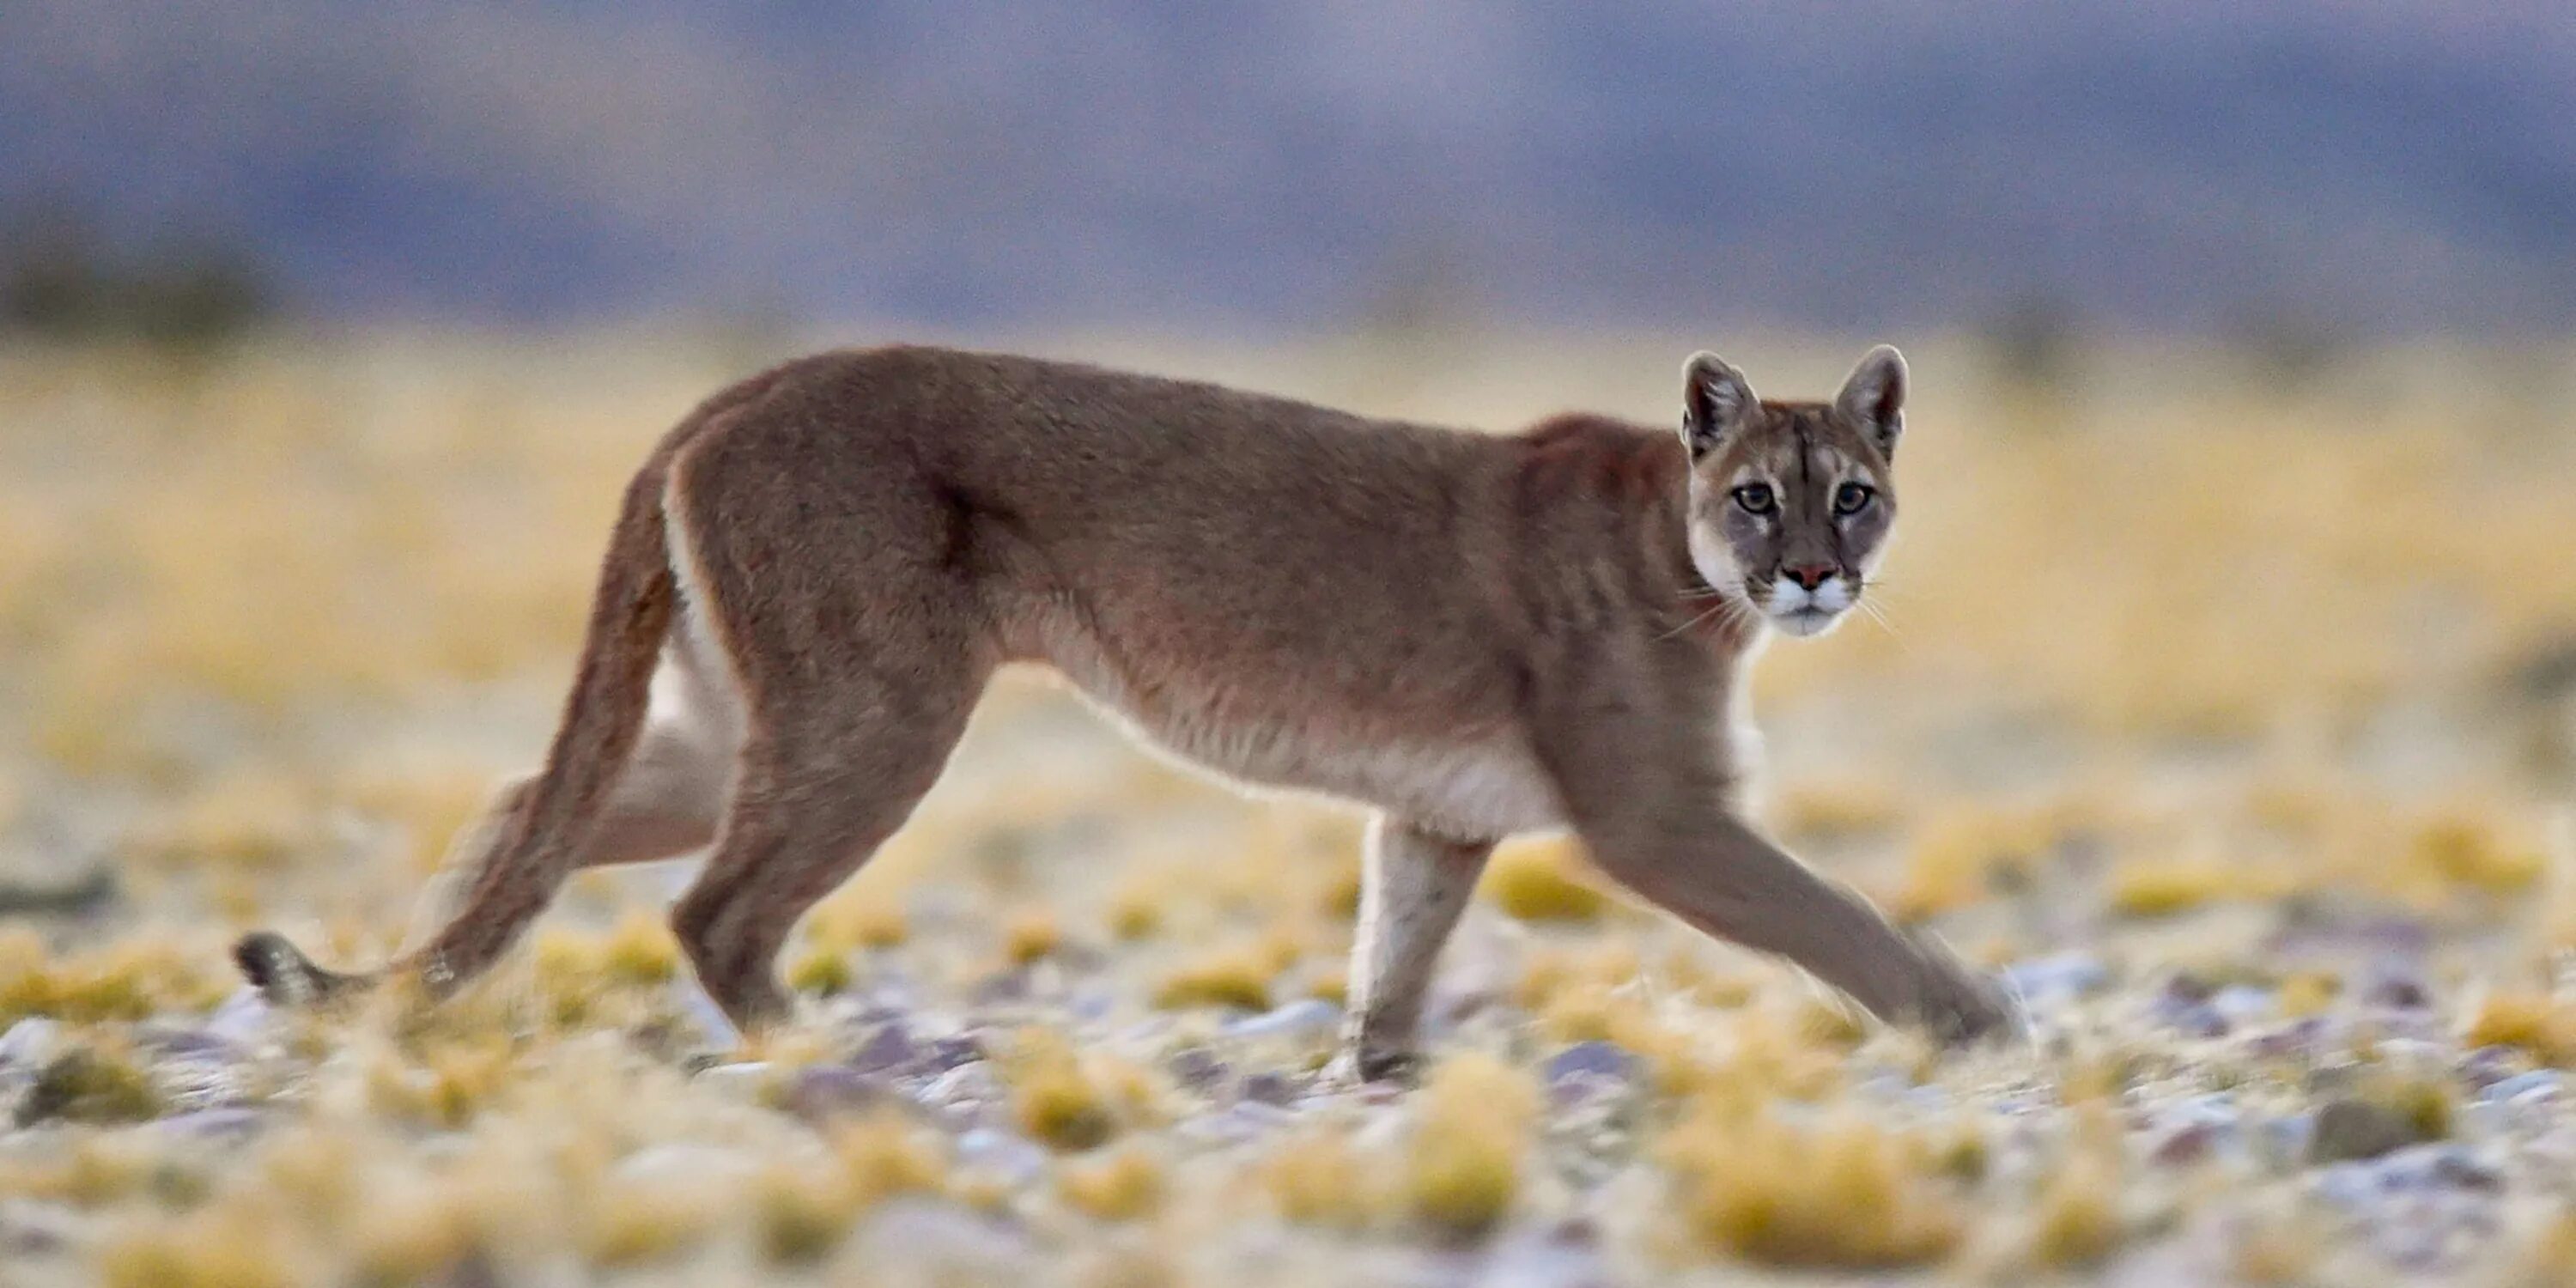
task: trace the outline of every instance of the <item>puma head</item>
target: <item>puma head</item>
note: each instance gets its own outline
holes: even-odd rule
[[[1831,403],[1763,401],[1740,371],[1710,352],[1697,353],[1685,365],[1685,402],[1681,431],[1691,459],[1689,543],[1693,563],[1712,588],[1738,596],[1786,634],[1804,637],[1825,633],[1861,601],[1892,530],[1897,505],[1889,464],[1903,428],[1907,367],[1896,348],[1880,345],[1863,357]]]

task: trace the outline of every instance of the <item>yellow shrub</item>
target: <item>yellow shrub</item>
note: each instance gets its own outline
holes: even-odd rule
[[[2283,1014],[2292,1018],[2302,1018],[2320,1013],[2330,1005],[2341,988],[2340,981],[2331,974],[2319,971],[2302,971],[2290,975],[2281,982],[2278,992],[2279,1005]]]
[[[1588,921],[1597,917],[1609,903],[1601,878],[1591,872],[1576,843],[1560,840],[1518,842],[1506,846],[1493,855],[1479,885],[1484,897],[1507,915],[1523,920]]]
[[[0,1197],[35,1199],[87,1208],[111,1204],[145,1190],[162,1164],[135,1133],[86,1130],[75,1135],[61,1147],[32,1158],[14,1158],[0,1165]]]
[[[1813,782],[1788,786],[1780,794],[1768,813],[1784,834],[1795,838],[1828,840],[1893,832],[1905,820],[1906,803],[1883,783],[1872,779],[1836,782]]]
[[[356,1283],[363,1285],[395,1285],[433,1282],[448,1274],[475,1254],[481,1242],[470,1207],[449,1190],[427,1195],[405,1195],[390,1201],[370,1202],[358,1211],[349,1239]]]
[[[367,1088],[371,1105],[377,1112],[426,1125],[454,1129],[470,1123],[507,1083],[513,1057],[506,1037],[496,1032],[483,1037],[434,1041],[421,1052],[415,1064],[389,1052],[378,1056],[368,1069]]]
[[[240,771],[208,784],[184,799],[170,818],[128,843],[127,852],[138,862],[189,868],[231,867],[263,872],[276,871],[313,850],[322,838],[320,802],[313,783],[272,770]]]
[[[1537,1095],[1523,1074],[1486,1055],[1472,1054],[1449,1058],[1433,1069],[1418,1100],[1420,1115],[1404,1161],[1404,1204],[1415,1218],[1445,1235],[1464,1238],[1483,1234],[1507,1214],[1519,1193],[1522,1161],[1537,1108]]]
[[[1131,882],[1122,888],[1112,899],[1108,914],[1108,924],[1111,934],[1123,941],[1143,940],[1159,933],[1165,922],[1164,900],[1169,896],[1159,885],[1142,882]]]
[[[2241,871],[2213,862],[2192,862],[2168,860],[2129,860],[2116,865],[2107,879],[2107,899],[2112,910],[2121,915],[2140,918],[2167,916],[2249,893],[2249,886]]]
[[[2543,994],[2503,991],[2487,994],[2463,1028],[2462,1041],[2472,1046],[2498,1045],[2521,1049],[2546,1064],[2564,1067],[2576,1064],[2576,1006],[2561,1004]]]
[[[1160,1090],[1147,1072],[1121,1061],[1079,1058],[1062,1036],[1038,1029],[1026,1032],[1002,1059],[1018,1120],[1027,1134],[1065,1150],[1089,1149],[1106,1142],[1126,1124],[1156,1120]]]
[[[1367,1228],[1380,1213],[1383,1200],[1375,1175],[1343,1133],[1320,1129],[1301,1136],[1273,1150],[1262,1165],[1261,1182],[1283,1217],[1292,1222],[1348,1232]]]
[[[819,949],[840,950],[890,948],[906,942],[910,926],[896,891],[887,889],[884,883],[861,879],[819,904],[809,918],[807,936]]]
[[[2080,1117],[2075,1147],[2041,1189],[2036,1202],[2030,1252],[2036,1263],[2056,1267],[2083,1267],[2098,1264],[2116,1250],[2127,1233],[2119,1205],[2123,1189],[2120,1125],[2107,1105],[2094,1104]]]
[[[15,931],[0,936],[0,1030],[28,1016],[47,1016],[74,1023],[141,1020],[169,1011],[201,1010],[218,1002],[234,987],[233,976],[169,945],[144,940],[128,941],[57,959],[49,957],[42,940],[31,932]]]
[[[631,986],[653,986],[669,982],[677,973],[680,953],[676,939],[659,913],[636,907],[624,914],[600,946],[599,969],[613,983]]]
[[[892,1111],[881,1111],[844,1122],[831,1135],[832,1161],[826,1165],[772,1162],[759,1173],[751,1190],[751,1221],[757,1246],[766,1260],[784,1265],[818,1262],[836,1247],[865,1211],[896,1193],[940,1193],[947,1185],[946,1155],[927,1131]]]
[[[1987,897],[2000,875],[2029,873],[2056,839],[2046,820],[2036,815],[1985,810],[1958,809],[1936,816],[1925,825],[1908,852],[1905,870],[1889,901],[1891,913],[1904,921],[1918,921],[1950,912]]]
[[[1058,1188],[1068,1204],[1099,1219],[1117,1221],[1132,1220],[1150,1213],[1162,1204],[1167,1184],[1164,1167],[1144,1147],[1129,1145],[1091,1159],[1065,1162],[1059,1169]]]
[[[2545,856],[2539,846],[2515,840],[2489,820],[2462,811],[2431,818],[2420,825],[2413,836],[2412,857],[2445,881],[2501,895],[2529,888],[2536,884],[2546,868]]]
[[[1042,910],[1024,910],[1012,918],[1005,930],[1005,956],[1015,965],[1027,965],[1057,953],[1063,945],[1062,929],[1053,915]]]
[[[706,1184],[668,1180],[634,1180],[611,1177],[589,1199],[589,1217],[579,1236],[581,1249],[595,1265],[606,1267],[636,1266],[671,1259],[705,1239],[726,1214],[717,1202],[719,1195]]]
[[[107,1288],[290,1288],[301,1280],[285,1241],[286,1226],[277,1213],[260,1211],[234,1203],[169,1218],[147,1218],[109,1237],[98,1253],[99,1280]]]
[[[1270,981],[1276,972],[1275,959],[1267,944],[1221,951],[1181,967],[1165,977],[1154,993],[1153,1004],[1160,1009],[1181,1009],[1205,1006],[1224,1006],[1250,1010],[1267,1009],[1271,1003]]]
[[[1922,1140],[1855,1119],[1801,1128],[1764,1112],[1746,1113],[1723,1104],[1696,1112],[1664,1140],[1663,1156],[1676,1177],[1678,1209],[1687,1227],[1708,1249],[1776,1265],[1865,1269],[1928,1264],[1948,1258],[1962,1239],[1965,1224],[1958,1205],[1943,1189],[1941,1162]]]
[[[851,1203],[865,1207],[899,1193],[936,1192],[945,1187],[949,1163],[942,1138],[893,1111],[866,1114],[840,1127],[832,1137],[833,1152],[849,1188]]]
[[[164,1097],[148,1071],[131,1051],[112,1045],[73,1049],[52,1058],[41,1068],[16,1109],[23,1120],[54,1119],[91,1123],[130,1123],[158,1117],[166,1107]]]
[[[855,975],[846,953],[813,946],[794,960],[787,970],[788,986],[797,991],[833,995],[846,990],[854,983]]]

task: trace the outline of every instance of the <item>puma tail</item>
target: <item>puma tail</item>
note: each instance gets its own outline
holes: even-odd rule
[[[232,957],[244,976],[257,988],[271,1005],[286,1008],[308,1007],[364,991],[379,980],[374,974],[347,974],[329,971],[316,965],[286,937],[273,931],[257,931],[244,936],[233,946]]]
[[[571,868],[570,860],[598,818],[640,734],[647,713],[649,683],[676,606],[676,588],[665,545],[662,495],[673,446],[691,427],[684,423],[631,482],[602,569],[579,669],[543,772],[481,843],[487,850],[464,865],[473,876],[460,905],[426,944],[380,970],[348,975],[323,969],[280,934],[264,930],[237,942],[232,956],[243,973],[275,1006],[306,1006],[365,991],[394,975],[417,975],[432,1001],[443,997],[486,969],[544,907]]]

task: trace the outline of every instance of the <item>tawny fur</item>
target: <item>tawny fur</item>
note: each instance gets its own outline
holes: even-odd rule
[[[902,346],[808,357],[719,393],[668,435],[630,485],[602,573],[578,675],[543,771],[508,787],[458,844],[430,932],[393,965],[441,997],[490,966],[576,869],[714,849],[672,920],[700,982],[736,1025],[755,1030],[787,1013],[772,961],[796,918],[865,863],[936,780],[992,672],[1006,661],[1044,662],[1145,739],[1240,782],[1339,797],[1374,807],[1345,1058],[1372,1077],[1406,1059],[1431,967],[1494,843],[1514,833],[1571,827],[1609,874],[1696,927],[1796,963],[1877,1013],[1960,1039],[2011,1025],[2008,999],[1933,942],[1904,932],[1764,839],[1742,816],[1742,670],[1770,624],[1809,635],[1858,600],[1894,513],[1887,463],[1901,426],[1904,368],[1891,349],[1872,353],[1834,404],[1761,403],[1733,369],[1705,354],[1687,366],[1682,433],[1566,415],[1509,438],[1373,419],[1211,386],[1018,357]],[[284,1002],[360,989],[378,976],[322,972],[280,937],[261,933],[237,950],[246,972]]]

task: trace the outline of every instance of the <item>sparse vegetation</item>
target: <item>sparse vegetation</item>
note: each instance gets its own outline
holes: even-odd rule
[[[1163,1008],[1228,1007],[1252,1010],[1267,1008],[1271,999],[1271,981],[1276,972],[1273,957],[1256,949],[1228,949],[1190,963],[1168,974],[1154,993],[1154,1004]]]
[[[1419,1117],[1406,1153],[1403,1187],[1405,1207],[1418,1220],[1445,1238],[1472,1238],[1483,1234],[1505,1218],[1522,1190],[1522,1173],[1538,1102],[1524,1074],[1488,1057],[1462,1054],[1433,1069],[1420,1098]]]
[[[1944,1259],[1960,1244],[1967,1220],[1936,1154],[1922,1139],[1859,1120],[1797,1126],[1772,1111],[1748,1111],[1731,1096],[1704,1101],[1665,1141],[1664,1154],[1675,1175],[1679,1217],[1707,1250],[1782,1266],[1868,1268],[1919,1265]]]
[[[2396,351],[2425,384],[2358,426],[2315,390],[2251,396],[2219,356],[2160,353],[2154,385],[2087,392],[2132,361],[2111,339],[2030,358],[2009,395],[1936,343],[1903,470],[1907,527],[1874,623],[1769,651],[1754,696],[1775,755],[1766,818],[1793,846],[1983,962],[2011,967],[2042,1027],[2034,1045],[1949,1058],[1835,1005],[1791,972],[1629,905],[1569,841],[1520,841],[1498,853],[1429,1001],[1425,1083],[1347,1088],[1320,1070],[1342,1024],[1359,823],[1294,801],[1241,802],[1125,748],[1052,685],[1006,675],[944,781],[897,840],[806,920],[780,968],[800,1013],[755,1047],[727,1053],[696,1009],[664,909],[676,877],[654,870],[586,872],[540,925],[520,970],[434,1013],[386,997],[342,1015],[279,1018],[240,998],[224,947],[247,924],[297,924],[330,962],[382,960],[431,861],[543,744],[617,489],[654,434],[721,378],[716,359],[682,347],[356,339],[300,350],[248,334],[178,372],[167,353],[125,343],[0,350],[0,689],[0,887],[33,889],[102,858],[114,879],[95,901],[15,904],[0,950],[0,1135],[0,1279],[216,1288],[572,1278],[599,1283],[938,1280],[948,1244],[995,1258],[965,1280],[1135,1275],[1195,1284],[1255,1238],[1282,1238],[1280,1276],[1363,1282],[1425,1243],[1506,1259],[1543,1245],[1598,1267],[1671,1262],[1717,1281],[1780,1266],[1870,1276],[2114,1278],[2180,1241],[2247,1283],[2388,1283],[2383,1241],[2454,1209],[2496,1224],[2439,1246],[2457,1282],[2548,1281],[2575,1260],[2542,1159],[2572,1121],[2574,878],[2563,774],[2506,753],[2566,740],[2527,676],[2576,644],[2576,565],[2527,552],[2576,548],[2576,449],[2517,439],[2509,471],[2484,464],[2471,365]],[[1154,360],[1397,415],[1505,425],[1550,381],[1487,379],[1511,364],[1637,374],[1602,405],[1658,416],[1671,354],[1604,341],[1536,354],[1501,341],[1445,378],[1374,386],[1319,349]]]
[[[1598,916],[1607,903],[1602,878],[1587,871],[1587,865],[1571,842],[1524,842],[1505,847],[1492,858],[1482,881],[1482,892],[1499,910],[1521,920],[1588,921]]]

